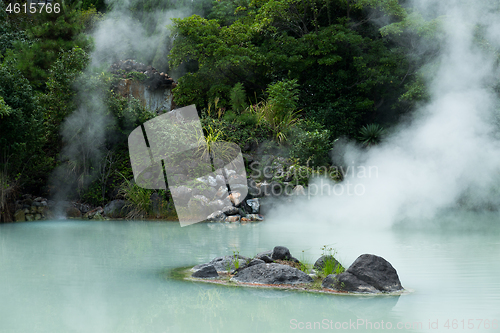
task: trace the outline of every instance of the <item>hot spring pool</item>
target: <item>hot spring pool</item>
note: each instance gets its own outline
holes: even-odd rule
[[[272,220],[257,224],[235,225],[202,223],[182,228],[174,222],[111,221],[60,221],[32,222],[0,225],[0,332],[107,332],[159,332],[239,332],[339,331],[347,330],[360,332],[387,329],[409,332],[458,332],[497,331],[500,314],[500,214],[458,214],[435,221],[405,223],[389,229],[343,227]],[[206,262],[214,257],[239,251],[242,255],[250,255],[281,245],[287,246],[295,257],[304,257],[312,262],[321,255],[321,247],[327,243],[337,250],[340,261],[347,267],[362,253],[372,253],[384,257],[395,267],[405,288],[412,292],[399,296],[349,296],[327,295],[281,290],[230,287],[174,280],[168,277],[169,269]]]

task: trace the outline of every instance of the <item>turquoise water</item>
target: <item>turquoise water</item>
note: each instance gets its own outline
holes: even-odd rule
[[[498,331],[500,316],[500,216],[494,213],[447,216],[435,221],[406,222],[389,229],[343,227],[335,225],[269,220],[263,223],[242,225],[198,224],[182,228],[173,222],[109,221],[56,221],[0,224],[0,332],[222,332],[361,331],[387,330],[389,322],[392,329],[407,332],[457,332]],[[397,270],[404,287],[412,292],[399,296],[344,296],[249,288],[238,288],[174,280],[168,277],[168,269],[202,263],[220,255],[231,254],[235,251],[249,256],[277,245],[287,246],[295,257],[303,257],[312,262],[321,254],[321,247],[326,244],[337,248],[339,260],[347,267],[361,253],[373,253],[386,258]]]

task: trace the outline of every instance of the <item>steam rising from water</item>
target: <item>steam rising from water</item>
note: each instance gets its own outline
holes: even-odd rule
[[[170,40],[167,25],[171,24],[171,19],[185,17],[193,14],[195,2],[191,1],[189,6],[181,7],[178,3],[175,8],[169,8],[165,5],[163,11],[142,13],[144,25],[157,22],[156,26],[146,27],[133,17],[130,8],[140,0],[109,0],[106,2],[114,8],[107,13],[104,20],[100,21],[92,35],[95,42],[95,48],[91,56],[91,66],[87,70],[88,77],[107,70],[112,62],[131,58],[155,66],[158,70],[166,71],[168,65],[167,58],[169,50]],[[108,130],[109,126],[113,124],[114,120],[107,112],[103,97],[103,90],[108,88],[98,84],[93,86],[91,82],[84,87],[79,87],[78,99],[80,103],[78,109],[66,118],[61,130],[64,146],[60,157],[65,162],[55,170],[51,177],[51,183],[56,192],[52,196],[57,200],[65,200],[75,192],[75,188],[84,189],[95,179],[104,173],[103,159],[106,155],[106,149],[105,145],[111,135]],[[164,0],[165,4],[173,2]]]
[[[355,170],[354,178],[351,171],[344,179],[344,193],[312,197],[308,200],[300,199],[293,212],[290,204],[274,212],[280,219],[313,222],[332,222],[341,224],[389,226],[406,219],[415,220],[431,218],[444,209],[456,207],[487,209],[497,209],[500,204],[500,152],[499,129],[497,120],[498,96],[493,89],[493,84],[499,79],[498,56],[485,50],[500,47],[500,18],[498,2],[476,1],[418,1],[418,5],[425,15],[444,15],[443,24],[444,38],[441,42],[441,53],[435,66],[437,70],[429,80],[431,96],[430,102],[418,110],[409,124],[401,125],[380,145],[369,150],[361,150],[352,144],[345,144],[341,148],[344,165],[351,166],[375,167],[378,171],[369,177]],[[481,30],[489,43],[480,46],[474,35]],[[352,194],[356,184],[360,194],[364,188],[364,195]],[[347,195],[347,181],[351,186],[351,195]],[[323,186],[323,193],[327,194],[328,187]]]

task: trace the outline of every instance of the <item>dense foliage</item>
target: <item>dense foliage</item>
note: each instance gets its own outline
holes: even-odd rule
[[[119,96],[111,89],[115,78],[101,69],[89,68],[93,48],[92,29],[108,16],[117,19],[125,15],[144,30],[145,37],[160,36],[155,50],[131,55],[162,70],[176,70],[180,77],[174,93],[177,106],[197,104],[207,137],[238,143],[245,153],[279,155],[292,160],[296,168],[331,164],[328,153],[337,138],[346,137],[360,141],[368,148],[382,139],[385,131],[420,100],[428,98],[423,74],[433,68],[423,67],[424,59],[431,59],[439,47],[439,19],[427,21],[402,0],[241,0],[195,1],[153,0],[141,1],[117,0],[106,2],[102,0],[67,1],[56,0],[61,6],[61,12],[36,15],[0,13],[0,167],[4,183],[17,184],[26,191],[50,196],[49,175],[55,170],[74,180],[69,198],[102,205],[119,194],[118,187],[125,181],[128,197],[137,189],[129,182],[131,171],[127,148],[127,137],[130,131],[156,115],[136,100]],[[101,122],[105,136],[93,142],[84,127],[93,121]],[[81,144],[70,152],[62,136],[63,130],[79,138]],[[75,120],[72,128],[68,117],[83,109],[88,116]],[[427,43],[425,48],[418,48],[419,43]],[[6,3],[0,0],[0,7],[5,8]],[[98,150],[98,154],[91,154],[90,149]],[[176,19],[176,15],[189,16]]]

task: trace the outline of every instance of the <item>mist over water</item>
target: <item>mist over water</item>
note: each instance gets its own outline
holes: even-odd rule
[[[498,55],[491,51],[500,46],[500,16],[498,3],[493,1],[429,1],[414,2],[425,18],[433,18],[441,16],[442,30],[439,55],[430,66],[435,69],[427,79],[430,90],[430,101],[416,110],[411,120],[395,128],[380,145],[366,150],[349,143],[335,146],[336,159],[341,159],[348,171],[342,183],[338,185],[335,192],[332,184],[314,182],[312,193],[324,194],[298,199],[294,205],[286,204],[271,213],[270,217],[278,216],[282,219],[315,223],[337,223],[345,225],[388,227],[404,220],[414,221],[433,218],[443,210],[452,209],[462,209],[497,210],[500,203],[500,193],[497,189],[500,184],[500,148],[498,118],[498,96],[493,89],[499,78]],[[365,171],[370,168],[374,171],[370,175]]]

